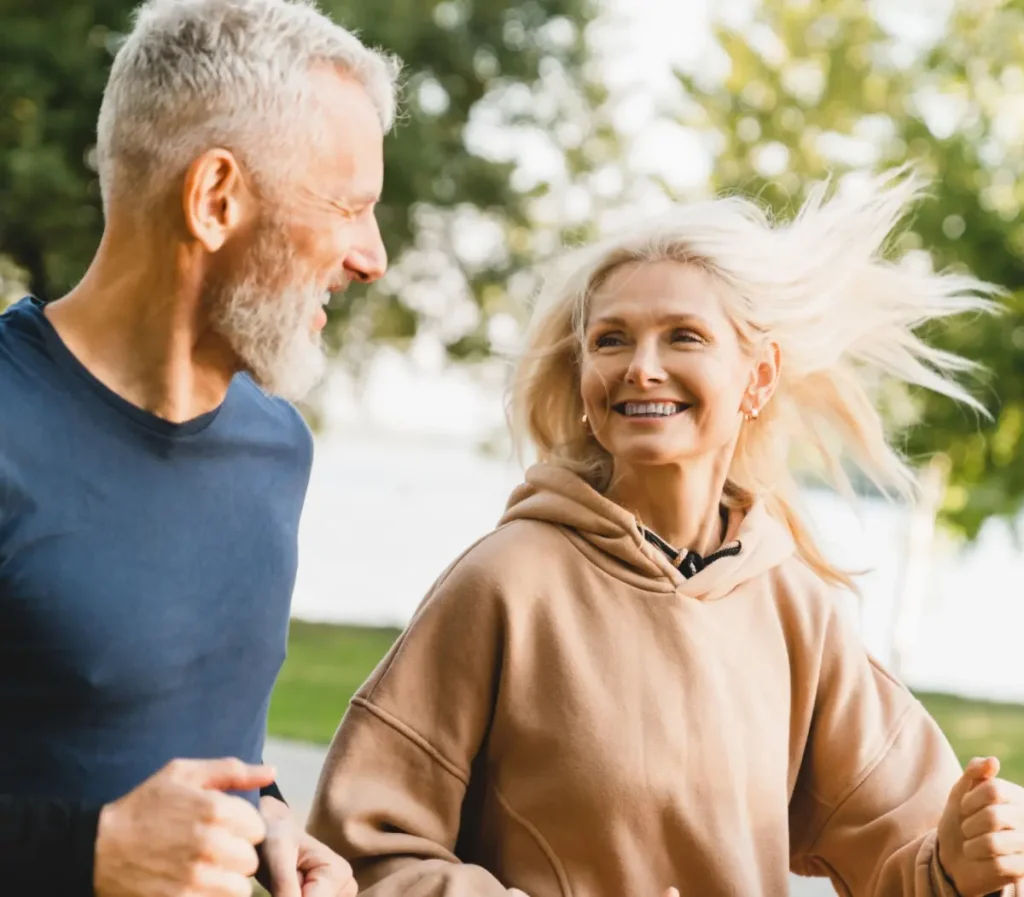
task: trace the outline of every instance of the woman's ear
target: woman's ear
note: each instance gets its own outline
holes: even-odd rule
[[[781,371],[781,350],[779,344],[772,340],[764,343],[758,351],[755,367],[751,374],[750,383],[744,396],[743,413],[756,417],[771,399],[777,387]]]

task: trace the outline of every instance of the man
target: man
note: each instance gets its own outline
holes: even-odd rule
[[[113,63],[99,118],[97,152],[106,228],[93,264],[70,294],[50,304],[24,299],[0,317],[0,802],[0,891],[114,897],[247,894],[261,844],[263,869],[277,897],[355,893],[348,865],[299,829],[261,763],[269,693],[283,658],[296,562],[297,528],[311,464],[311,435],[291,405],[317,381],[324,364],[319,333],[328,296],[352,282],[379,279],[387,263],[373,211],[382,187],[382,138],[393,122],[396,66],[300,0],[148,0]]]

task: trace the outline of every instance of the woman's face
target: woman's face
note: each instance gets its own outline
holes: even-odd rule
[[[744,414],[760,408],[770,395],[778,374],[778,347],[771,344],[760,361],[745,348],[720,299],[727,287],[701,268],[674,261],[628,263],[614,270],[592,296],[581,363],[581,393],[589,424],[597,441],[613,456],[616,468],[678,464],[703,457],[732,455]]]

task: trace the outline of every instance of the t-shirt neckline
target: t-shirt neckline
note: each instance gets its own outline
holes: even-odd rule
[[[46,303],[31,295],[28,300],[36,318],[42,335],[55,362],[60,368],[72,374],[93,394],[121,416],[152,433],[165,437],[174,438],[193,436],[205,430],[219,415],[224,403],[209,411],[183,422],[172,422],[141,408],[119,395],[95,377],[67,346],[44,311]]]

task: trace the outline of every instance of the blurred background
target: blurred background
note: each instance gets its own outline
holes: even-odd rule
[[[909,160],[932,178],[932,190],[895,247],[926,264],[963,267],[1010,290],[1006,312],[996,320],[961,320],[932,330],[929,337],[986,365],[971,385],[993,414],[990,421],[923,394],[886,394],[884,404],[900,444],[920,464],[925,487],[918,505],[891,504],[867,492],[852,507],[807,481],[807,508],[839,562],[865,571],[862,600],[849,602],[869,648],[919,692],[965,758],[976,752],[1001,754],[1008,776],[1024,783],[1024,596],[1019,524],[1024,485],[1024,224],[1024,1],[983,0],[320,0],[335,19],[405,60],[403,115],[387,146],[387,180],[379,221],[394,265],[381,283],[335,298],[328,333],[335,360],[329,379],[305,409],[319,443],[303,526],[290,652],[272,707],[273,750],[313,770],[348,701],[443,567],[496,521],[522,470],[513,462],[504,424],[504,390],[541,264],[560,248],[683,200],[728,190],[756,195],[782,215],[797,207],[810,182],[831,175],[843,182]],[[111,53],[128,21],[132,0],[0,0],[0,302],[31,292],[54,299],[80,277],[99,239],[102,223],[93,159],[94,125]],[[373,536],[383,526],[403,541],[400,557]]]

